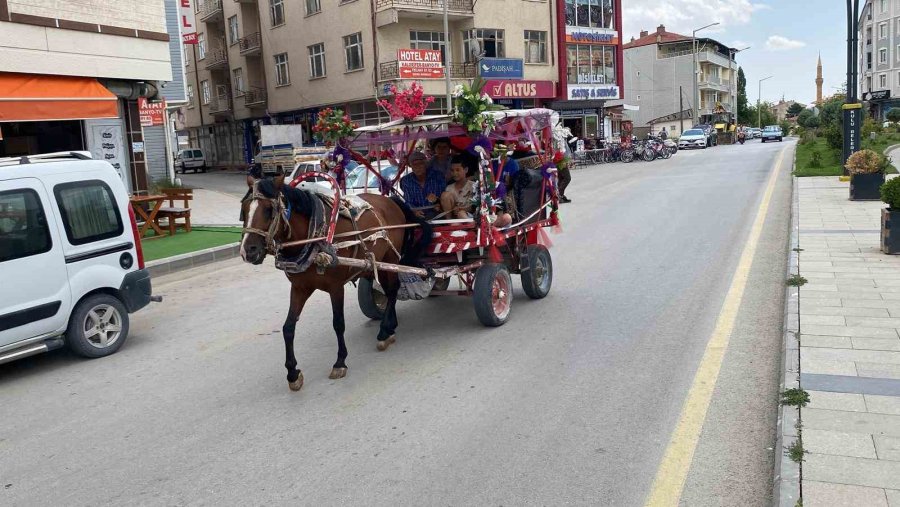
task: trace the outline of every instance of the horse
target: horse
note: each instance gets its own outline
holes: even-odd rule
[[[312,192],[285,185],[283,173],[270,178],[248,177],[249,192],[242,202],[243,231],[240,246],[241,259],[257,266],[270,254],[287,258],[310,257],[305,259],[306,269],[301,272],[285,272],[291,286],[289,311],[282,327],[286,357],[287,380],[291,391],[298,391],[303,387],[304,378],[301,370],[297,368],[294,346],[296,324],[309,297],[317,290],[327,292],[331,298],[334,331],[338,342],[337,358],[329,375],[330,380],[346,377],[348,369],[346,362],[348,351],[345,343],[344,284],[361,277],[372,279],[374,272],[363,273],[345,266],[335,266],[336,255],[372,261],[400,264],[413,262],[424,250],[428,240],[423,233],[417,241],[403,228],[386,229],[381,237],[361,245],[336,245],[337,251],[320,242],[312,244],[323,249],[310,249],[310,244],[280,248],[282,244],[320,236],[323,229],[316,217],[322,217],[322,205],[326,208],[325,216],[330,217],[329,206]],[[353,235],[354,231],[413,223],[428,227],[402,201],[376,194],[363,194],[358,197],[370,206],[353,220],[339,214],[334,234],[349,233],[350,243],[363,238]],[[397,273],[378,270],[376,279],[383,288],[387,301],[380,324],[376,345],[377,351],[385,351],[396,342],[395,332],[398,324],[395,307],[400,284]]]

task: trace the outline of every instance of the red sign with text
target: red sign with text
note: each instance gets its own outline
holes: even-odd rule
[[[142,127],[160,126],[165,124],[166,110],[166,103],[164,99],[151,102],[142,96],[138,101],[140,123]]]
[[[445,71],[440,50],[402,49],[398,49],[398,61],[399,77],[402,79],[441,79],[445,77]]]
[[[492,99],[518,99],[541,98],[553,98],[556,96],[554,83],[550,81],[514,80],[487,80],[484,89]]]

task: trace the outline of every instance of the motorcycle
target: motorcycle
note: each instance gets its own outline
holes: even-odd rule
[[[675,154],[678,150],[678,146],[676,142],[667,138],[663,142],[664,145],[666,149],[670,152],[670,156]]]
[[[739,133],[738,134],[738,140],[741,145],[742,145],[745,143],[746,135],[743,131]]]

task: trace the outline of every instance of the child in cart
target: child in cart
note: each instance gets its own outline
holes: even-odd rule
[[[441,197],[441,205],[444,212],[448,213],[449,218],[460,219],[472,218],[472,213],[474,206],[475,183],[467,178],[467,171],[463,159],[458,156],[452,159],[450,170],[451,181]],[[511,216],[506,213],[499,213],[492,223],[496,227],[505,227],[511,223]]]

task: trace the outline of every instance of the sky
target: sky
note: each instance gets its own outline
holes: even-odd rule
[[[825,96],[835,93],[846,80],[846,2],[839,0],[623,0],[623,34],[625,43],[642,30],[653,31],[662,23],[668,31],[690,36],[694,29],[716,22],[721,24],[697,33],[739,49],[750,46],[750,49],[737,54],[736,61],[744,70],[747,81],[747,98],[753,103],[757,100],[759,79],[774,76],[762,83],[762,100],[776,102],[782,98],[808,104],[814,101],[817,56],[821,52],[823,67],[823,92]]]

